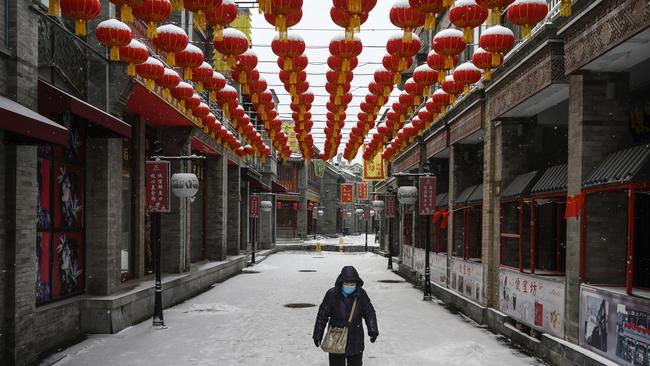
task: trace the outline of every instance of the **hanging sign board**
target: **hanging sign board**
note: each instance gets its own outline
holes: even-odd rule
[[[351,183],[343,183],[345,184],[341,184],[341,203],[344,204],[352,204],[353,202],[353,184]]]
[[[419,215],[433,215],[434,211],[436,211],[436,177],[423,177],[419,177]]]
[[[249,199],[249,217],[252,218],[259,218],[260,210],[260,200],[259,196],[250,196]]]
[[[385,217],[388,218],[395,218],[396,216],[396,199],[395,195],[387,195],[386,197],[385,210]]]
[[[357,200],[360,201],[366,201],[369,199],[368,194],[368,184],[366,183],[357,183]]]
[[[146,208],[147,212],[170,212],[170,163],[166,161],[146,161],[145,168],[145,172]]]

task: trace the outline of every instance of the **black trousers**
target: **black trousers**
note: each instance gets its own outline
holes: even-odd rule
[[[342,355],[338,354],[334,354],[330,353],[329,356],[329,366],[346,366],[346,359],[347,361],[347,366],[361,366],[362,364],[363,352],[355,355],[349,356]]]

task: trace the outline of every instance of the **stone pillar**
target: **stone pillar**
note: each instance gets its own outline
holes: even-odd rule
[[[500,202],[499,195],[501,183],[496,170],[500,167],[501,161],[500,157],[501,143],[495,121],[485,121],[483,184],[482,230],[483,291],[488,307],[499,308],[499,280],[500,258]]]
[[[307,235],[307,202],[308,180],[308,169],[310,162],[306,162],[298,167],[297,173],[298,175],[298,192],[300,193],[299,208],[297,212],[297,228],[296,232],[297,238],[301,239],[305,239]]]
[[[122,216],[121,218],[122,200],[122,140],[118,138],[88,138],[86,153],[86,201],[93,203],[86,206],[86,260],[87,290],[88,294],[104,296],[111,294],[120,282],[120,247]]]
[[[183,272],[189,269],[189,259],[188,250],[190,246],[190,206],[187,198],[177,198],[172,193],[170,198],[171,206],[171,212],[162,214],[162,246],[161,259],[163,272],[174,273],[178,273]],[[168,156],[189,155],[191,151],[189,140],[189,135],[190,129],[166,128],[161,131],[161,140],[163,148],[163,154]],[[171,174],[178,172],[189,171],[190,167],[190,162],[171,161]]]
[[[9,267],[6,275],[9,298],[5,310],[8,316],[7,343],[9,355],[8,364],[27,364],[35,360],[37,354],[33,353],[35,338],[34,320],[35,302],[35,284],[36,278],[35,269],[36,257],[35,253],[36,223],[35,217],[37,194],[37,148],[33,146],[17,146],[8,146],[6,157],[7,161],[6,180],[7,189],[6,204],[6,250]]]
[[[8,247],[6,233],[6,224],[7,216],[6,209],[7,203],[5,199],[6,195],[7,165],[7,145],[0,143],[0,275],[0,304],[8,304],[11,297],[8,292],[9,286],[6,274],[11,270],[10,264]],[[0,306],[0,344],[4,349],[0,352],[0,364],[9,364],[9,358],[6,353],[7,337],[9,330],[7,321],[9,317],[7,306]],[[4,130],[0,130],[0,141],[4,141]]]
[[[273,215],[274,209],[273,202],[270,196],[266,195],[262,195],[260,198],[260,202],[265,201],[271,202],[272,207],[270,212],[265,212],[260,209],[260,217],[258,220],[258,236],[259,234],[258,247],[260,249],[270,249],[273,247],[272,230],[274,225],[273,222]]]
[[[240,251],[240,214],[241,192],[240,187],[241,183],[240,168],[239,166],[228,166],[227,169],[228,173],[227,184],[228,199],[227,206],[227,251],[228,255],[239,255]]]
[[[145,201],[146,197],[145,186],[145,162],[148,158],[146,154],[145,120],[138,118],[128,118],[132,125],[133,167],[132,177],[134,190],[134,223],[133,228],[136,232],[134,236],[135,259],[134,262],[135,266],[133,272],[136,277],[141,278],[145,275]]]
[[[249,179],[241,179],[241,193],[240,210],[241,214],[240,223],[240,250],[246,252],[250,251],[251,249],[252,238],[250,236],[250,232],[249,227],[253,225],[249,216],[249,210],[248,203],[250,191],[249,190]]]
[[[569,111],[568,176],[568,195],[580,194],[582,182],[591,171],[609,154],[634,144],[629,131],[627,96],[629,88],[629,76],[625,73],[585,73],[569,75]],[[577,343],[579,338],[580,286],[580,267],[581,219],[567,219],[566,278],[565,335],[568,340]]]
[[[207,210],[208,214],[206,238],[207,244],[207,260],[220,261],[227,259],[227,221],[228,201],[227,197],[228,191],[228,170],[227,159],[223,156],[218,157],[211,157],[207,159],[206,168]]]

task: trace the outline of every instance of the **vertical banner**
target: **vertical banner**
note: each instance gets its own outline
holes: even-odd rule
[[[378,151],[376,155],[370,160],[363,160],[363,181],[381,181],[385,180],[385,164],[380,151]]]
[[[249,199],[249,217],[252,218],[259,218],[260,210],[260,197],[258,196],[250,196]]]
[[[436,209],[436,177],[423,176],[419,178],[419,215],[432,215]]]
[[[366,201],[369,199],[368,188],[368,183],[356,183],[357,187],[357,200],[360,201]]]
[[[341,184],[341,203],[344,204],[352,204],[353,202],[353,184],[351,183],[345,183]]]
[[[325,168],[325,160],[319,159],[313,159],[314,172],[316,177],[321,178],[323,177]]]
[[[167,161],[146,161],[145,170],[146,212],[170,212],[170,163]]]
[[[392,195],[387,195],[385,201],[385,217],[388,218],[395,218],[396,216],[396,199],[395,195],[390,194]]]

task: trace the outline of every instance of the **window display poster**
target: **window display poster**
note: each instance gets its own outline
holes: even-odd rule
[[[650,301],[645,299],[625,295],[623,288],[620,293],[610,289],[603,289],[583,284],[581,288],[580,330],[580,345],[597,353],[621,365],[640,366],[650,366]]]
[[[39,304],[51,300],[50,279],[49,267],[50,259],[50,246],[51,232],[37,232],[36,247],[36,278],[35,282],[36,294],[36,303]]]
[[[499,309],[515,319],[536,329],[563,338],[564,330],[565,285],[563,277],[542,277],[502,268],[499,274]]]
[[[447,281],[447,256],[444,254],[430,253],[429,260],[431,281],[440,285],[445,286]],[[413,269],[423,275],[425,270],[424,266],[425,262],[425,250],[418,248],[414,248],[414,253],[413,257],[414,267]]]
[[[82,194],[83,193],[81,169],[77,166],[65,164],[55,164],[55,172],[56,181],[54,185],[54,223],[55,227],[68,229],[75,228],[80,228],[82,225],[82,205],[83,199]]]
[[[482,263],[464,260],[457,258],[451,258],[451,289],[465,297],[481,304],[485,304],[483,285],[483,267]]]
[[[53,271],[53,285],[52,294],[53,298],[57,299],[78,293],[83,289],[83,246],[81,233],[77,232],[67,232],[63,233],[57,232],[54,236],[54,241],[52,245],[54,246]]]
[[[51,174],[52,162],[48,159],[38,158],[37,179],[38,188],[37,211],[37,229],[47,229],[52,227],[52,213],[50,201],[51,197]]]

